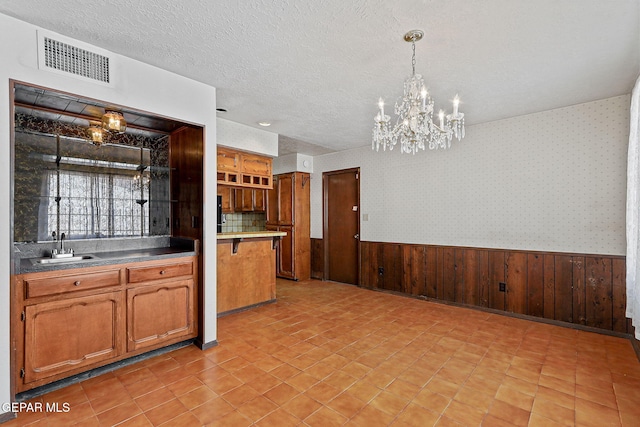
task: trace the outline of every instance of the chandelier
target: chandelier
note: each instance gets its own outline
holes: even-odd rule
[[[373,130],[372,149],[378,151],[381,146],[384,152],[387,147],[391,150],[399,141],[401,153],[410,153],[414,154],[420,149],[424,150],[427,146],[431,149],[450,148],[452,137],[460,140],[465,136],[464,121],[464,114],[458,111],[459,103],[458,94],[453,101],[453,113],[445,116],[445,112],[440,110],[438,116],[439,124],[433,123],[434,103],[426,88],[422,75],[415,73],[415,42],[421,40],[424,34],[419,30],[412,30],[404,35],[404,40],[412,43],[412,75],[404,81],[404,96],[395,103],[395,113],[398,117],[394,127],[390,129],[390,117],[384,113],[384,101],[380,97],[378,103],[379,111],[374,119],[375,123]]]

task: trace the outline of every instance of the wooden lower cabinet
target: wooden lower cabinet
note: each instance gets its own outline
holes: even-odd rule
[[[12,277],[14,304],[11,335],[16,371],[15,383],[17,393],[148,351],[195,337],[197,333],[197,256],[141,262],[23,274]]]
[[[278,231],[286,232],[288,234],[282,237],[278,248],[277,263],[277,276],[292,279],[296,279],[295,274],[295,231],[293,226],[279,226]]]
[[[122,354],[124,337],[122,325],[123,317],[122,312],[123,304],[121,292],[108,293],[37,304],[25,307],[25,350],[24,365],[24,383],[30,383],[69,371],[112,359]]]
[[[146,286],[139,286],[127,290],[127,350],[132,351],[158,346],[177,337],[189,336],[195,332],[195,321],[193,317],[195,300],[194,285],[193,279],[185,280]]]

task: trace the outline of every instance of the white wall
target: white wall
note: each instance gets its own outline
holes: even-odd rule
[[[608,99],[467,127],[467,137],[460,142],[454,141],[450,150],[421,152],[415,155],[401,155],[398,150],[377,153],[368,146],[352,150],[315,157],[311,188],[311,237],[322,238],[322,172],[360,166],[361,169],[361,240],[374,241],[621,255],[625,253],[626,158],[629,127],[629,95]],[[362,220],[367,213],[369,221]]]
[[[11,193],[10,188],[11,167],[10,110],[9,78],[115,104],[151,112],[171,118],[204,126],[206,143],[204,149],[205,208],[204,217],[204,268],[205,272],[204,319],[204,341],[209,342],[216,340],[216,226],[215,203],[206,204],[206,200],[216,200],[216,93],[214,88],[130,59],[116,55],[117,62],[113,70],[115,85],[110,87],[83,81],[64,75],[39,70],[37,64],[36,26],[0,14],[0,36],[3,41],[0,45],[0,203],[3,207],[0,211],[0,272],[5,272],[0,278],[0,403],[10,401],[10,323],[9,313],[10,295],[9,271],[12,240],[10,218]],[[60,41],[69,40],[60,36]]]
[[[271,157],[278,157],[278,134],[254,128],[241,124],[218,118],[217,123],[217,143],[220,145],[245,151],[253,152]]]
[[[294,153],[278,157],[273,160],[273,175],[278,174],[298,171],[310,173],[313,172],[313,157],[308,155]]]

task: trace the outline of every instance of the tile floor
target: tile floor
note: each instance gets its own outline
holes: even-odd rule
[[[298,283],[278,280],[278,303],[218,319],[218,346],[203,352],[192,345],[44,395],[34,401],[69,403],[69,413],[21,413],[18,418],[3,425],[78,426],[284,426],[484,426],[640,426],[640,365],[628,340],[401,297],[328,282],[313,281]]]

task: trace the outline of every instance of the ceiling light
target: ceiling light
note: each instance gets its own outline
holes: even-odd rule
[[[412,75],[404,81],[404,96],[395,103],[395,113],[398,117],[393,129],[389,129],[390,117],[384,114],[384,102],[381,97],[378,102],[379,112],[374,118],[375,124],[373,130],[372,149],[379,150],[381,145],[384,151],[388,147],[391,151],[395,145],[400,142],[401,153],[414,153],[419,149],[424,150],[427,145],[430,149],[449,148],[453,136],[460,140],[465,136],[464,121],[464,114],[458,111],[459,99],[457,94],[453,101],[453,113],[445,116],[444,110],[439,110],[439,125],[433,122],[434,103],[427,90],[422,76],[415,73],[415,43],[423,38],[423,32],[419,30],[412,30],[404,35],[404,40],[412,43]]]
[[[121,134],[125,132],[127,124],[121,112],[110,110],[106,110],[104,115],[102,117],[102,125],[103,129],[108,131],[112,133],[116,133]]]
[[[271,125],[271,123],[270,122],[262,121],[257,123],[260,124],[258,125],[265,127],[267,127]]]
[[[94,145],[99,146],[103,143],[104,134],[104,130],[101,126],[101,122],[95,122],[91,121],[87,130],[87,134],[90,140]]]

